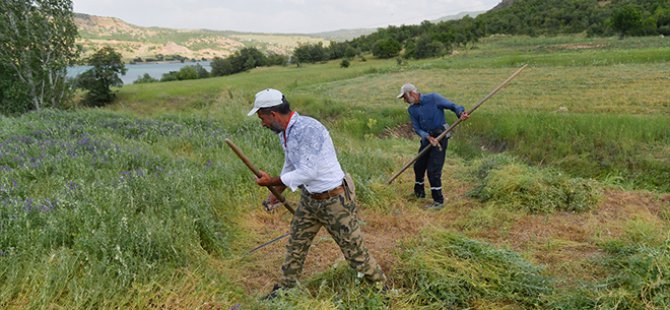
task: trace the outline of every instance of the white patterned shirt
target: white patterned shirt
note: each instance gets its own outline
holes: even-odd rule
[[[302,184],[309,193],[318,193],[330,190],[342,184],[344,173],[340,166],[332,140],[327,129],[318,121],[310,117],[302,116],[295,112],[293,114],[285,130],[278,134],[285,156],[284,166],[280,175],[282,183],[294,191]]]

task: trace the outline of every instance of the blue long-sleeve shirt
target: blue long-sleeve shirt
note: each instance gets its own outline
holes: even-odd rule
[[[408,112],[412,121],[412,124],[415,131],[422,139],[426,139],[430,134],[432,132],[446,128],[446,120],[444,114],[444,109],[448,109],[454,112],[459,119],[464,110],[464,107],[456,104],[436,93],[420,94],[420,100],[418,104],[411,104],[408,108]]]

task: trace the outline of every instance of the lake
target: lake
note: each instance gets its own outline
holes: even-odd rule
[[[125,66],[127,70],[126,75],[120,76],[124,84],[132,84],[139,77],[147,73],[151,76],[159,80],[163,74],[172,71],[178,71],[185,66],[199,64],[205,68],[209,72],[211,72],[210,61],[201,61],[199,62],[188,62],[180,63],[182,62],[170,63],[153,63],[131,64],[126,64]],[[68,77],[74,77],[91,68],[91,66],[75,66],[71,67],[68,67]]]

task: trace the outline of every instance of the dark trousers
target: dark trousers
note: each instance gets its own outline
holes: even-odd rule
[[[433,147],[422,156],[414,163],[415,181],[414,191],[417,196],[425,196],[424,181],[424,177],[427,172],[431,190],[431,196],[435,202],[443,203],[444,199],[442,193],[442,186],[441,181],[442,169],[444,165],[446,151],[448,144],[448,138],[444,138],[439,142],[442,148],[441,152],[437,147]],[[420,146],[419,151],[426,147],[429,143],[427,139],[422,139]]]

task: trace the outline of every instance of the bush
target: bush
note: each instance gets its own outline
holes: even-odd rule
[[[168,73],[164,73],[161,78],[160,81],[160,82],[164,82],[175,81],[179,80],[178,75],[178,71],[169,71]]]
[[[346,58],[341,61],[340,66],[342,68],[348,68],[350,65],[350,61]]]
[[[158,79],[153,78],[152,76],[147,73],[145,73],[145,74],[139,77],[133,82],[134,84],[151,83],[158,82]]]

